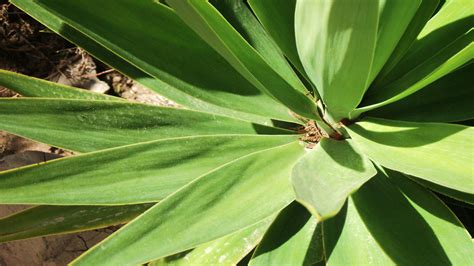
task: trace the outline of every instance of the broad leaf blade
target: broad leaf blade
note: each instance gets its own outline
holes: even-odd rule
[[[4,172],[0,172],[0,203],[19,204],[49,204],[72,205],[109,204],[126,204],[159,201],[198,177],[229,162],[251,153],[295,141],[297,137],[285,136],[205,136],[168,139],[132,145],[51,161],[37,166],[32,166]]]
[[[99,100],[115,100],[119,101],[124,99],[107,95],[92,92],[82,89],[80,89],[39,79],[0,69],[0,85],[21,94],[22,96],[31,97],[60,98]]]
[[[314,119],[318,117],[318,113],[314,102],[303,93],[304,89],[295,89],[258,54],[256,50],[247,43],[242,37],[208,1],[168,0],[167,2],[185,22],[220,54],[241,74],[251,83],[261,91],[270,95],[296,113],[301,116]]]
[[[306,208],[295,202],[286,208],[279,214],[274,222],[265,234],[264,238],[257,248],[250,261],[249,265],[253,266],[262,265],[278,265],[283,262],[287,265],[312,265],[323,260],[322,241],[321,231],[316,219],[309,214]]]
[[[426,265],[468,265],[473,259],[474,247],[468,233],[449,209],[437,198],[431,193],[417,184],[390,171],[388,177],[381,173],[373,178],[356,193],[352,195],[346,208],[336,217],[324,223],[325,246],[329,264],[340,265],[354,264],[361,265]]]
[[[274,217],[272,217],[263,221],[251,226],[232,234],[199,246],[191,250],[183,252],[182,254],[173,255],[148,264],[148,266],[175,265],[177,266],[184,265],[237,265],[257,244],[262,239],[263,235],[274,219]]]
[[[340,0],[330,1],[299,0],[296,5],[295,21],[296,41],[300,58],[308,75],[316,86],[330,114],[336,122],[343,118],[348,117],[349,113],[359,104],[367,87],[373,59],[377,34],[378,10],[378,0],[362,1]]]
[[[347,127],[349,133],[357,147],[373,160],[385,167],[409,174],[446,187],[466,193],[474,193],[473,175],[474,171],[472,157],[474,148],[472,140],[474,136],[474,128],[460,125],[436,123],[419,123],[367,118],[362,121]]]
[[[105,0],[91,9],[89,0],[70,1],[50,0],[33,1],[17,0],[12,2],[62,35],[85,48],[95,56],[161,94],[185,106],[195,109],[258,121],[267,120],[266,117],[287,121],[296,121],[288,113],[285,107],[278,104],[272,99],[259,91],[242,77],[218,54],[186,26],[172,10],[156,1]],[[159,27],[150,27],[150,25],[162,25]]]
[[[429,85],[425,88],[401,100],[374,110],[369,112],[368,115],[376,117],[407,121],[430,122],[454,122],[468,120],[474,118],[474,108],[472,108],[472,99],[474,99],[474,91],[472,88],[472,73],[474,73],[474,64],[470,64],[452,73]]]
[[[296,194],[296,199],[302,203],[319,221],[327,219],[337,214],[342,207],[348,196],[355,191],[373,176],[377,173],[376,169],[365,155],[356,150],[354,146],[350,140],[337,141],[330,139],[323,139],[314,149],[308,152],[293,168],[291,180]]]
[[[126,223],[151,207],[154,204],[142,204],[140,205],[110,206],[40,206],[31,208],[4,218],[0,219],[0,242],[4,242],[30,238],[49,235],[64,234],[89,230]]]
[[[81,152],[87,152],[141,142],[173,137],[222,134],[254,134],[258,132],[265,133],[283,133],[288,131],[270,128],[255,124],[222,116],[187,110],[167,108],[128,102],[78,100],[61,99],[18,98],[16,99],[0,99],[0,129],[55,146]]]
[[[302,154],[303,148],[297,143],[287,145],[256,153],[240,159],[217,170],[201,177],[162,201],[107,239],[84,254],[75,261],[74,265],[84,265],[99,264],[106,265],[129,264],[138,264],[180,252],[245,228],[265,219],[275,214],[294,200],[294,196],[289,183],[289,176],[292,165]]]

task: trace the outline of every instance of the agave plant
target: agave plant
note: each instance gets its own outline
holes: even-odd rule
[[[438,196],[443,195],[467,206],[474,204],[473,128],[466,125],[474,118],[472,79],[473,67],[473,8],[471,0],[401,0],[395,1],[373,0],[169,0],[163,1],[141,0],[64,1],[60,0],[11,0],[13,4],[108,65],[185,107],[176,109],[129,102],[117,97],[97,94],[4,71],[0,71],[0,84],[25,96],[0,100],[0,130],[77,152],[77,155],[0,173],[0,203],[39,205],[0,220],[0,242],[47,235],[72,232],[125,223],[123,227],[74,261],[78,265],[186,264],[195,265],[248,263],[254,265],[348,264],[363,265],[411,264],[416,265],[467,265],[474,261],[474,245],[464,226]]]

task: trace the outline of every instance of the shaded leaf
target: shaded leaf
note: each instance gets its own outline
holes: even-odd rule
[[[294,17],[296,0],[249,0],[248,3],[258,19],[266,29],[268,33],[299,72],[306,76],[304,69],[298,55],[296,46],[294,22]]]
[[[473,247],[472,242],[467,232],[453,214],[443,203],[427,190],[406,178],[398,176],[395,172],[389,171],[389,178],[381,172],[364,185],[359,191],[352,195],[343,211],[336,218],[326,221],[323,226],[325,246],[329,264],[340,265],[352,264],[373,265],[426,265],[468,265],[473,258]]]
[[[348,196],[355,191],[378,172],[367,157],[356,149],[350,140],[337,141],[325,138],[312,150],[307,153],[293,168],[291,180],[296,194],[296,199],[300,202],[319,220],[324,220],[333,216],[341,209]]]
[[[273,99],[260,92],[243,78],[218,54],[186,26],[172,10],[156,1],[105,0],[91,9],[89,0],[68,1],[52,0],[31,1],[27,0],[14,0],[12,2],[63,36],[89,51],[92,54],[135,80],[180,104],[194,109],[237,117],[254,121],[268,121],[268,117],[286,121],[296,121],[288,113],[285,107],[276,103]],[[156,27],[150,27],[150,25],[161,25]]]
[[[70,233],[89,230],[126,223],[151,207],[154,204],[142,204],[140,205],[110,206],[43,206],[33,207],[21,212],[16,213],[10,216],[0,219],[0,242],[4,242],[29,238],[50,235]]]
[[[431,122],[453,122],[466,120],[474,118],[474,108],[472,108],[472,99],[474,99],[474,89],[472,89],[472,73],[474,73],[474,64],[470,64],[448,75],[407,97],[401,100],[368,112],[369,116],[408,121]]]
[[[438,6],[440,0],[421,0],[421,3],[418,8],[415,14],[413,15],[411,20],[403,35],[397,43],[395,48],[388,59],[383,66],[376,79],[371,86],[368,91],[370,94],[371,89],[381,88],[384,79],[392,70],[403,57],[410,47],[427,22],[432,16]],[[396,3],[396,1],[385,1],[391,3]],[[402,15],[404,18],[406,17]]]
[[[472,157],[474,148],[472,140],[474,136],[474,128],[460,125],[436,123],[419,123],[369,118],[365,118],[364,120],[348,127],[349,133],[357,147],[373,160],[385,167],[409,174],[446,187],[465,193],[474,193],[473,175],[474,171]]]
[[[272,39],[266,32],[253,13],[247,6],[244,0],[212,0],[211,3],[240,34],[262,57],[273,70],[274,70],[294,88],[299,90],[304,93],[308,92],[291,67],[279,48]]]
[[[286,106],[294,112],[301,116],[314,119],[318,118],[318,113],[315,103],[303,93],[304,89],[295,89],[277,72],[271,67],[268,64],[264,59],[225,19],[211,4],[206,1],[168,0],[167,2],[186,23],[220,54],[240,73],[250,82],[261,91],[270,95]]]
[[[303,148],[297,142],[246,156],[199,178],[162,201],[115,233],[112,237],[107,239],[85,253],[75,261],[74,265],[84,265],[99,264],[103,265],[134,264],[142,263],[181,252],[245,228],[265,219],[275,214],[294,200],[294,196],[289,183],[289,176],[292,165],[303,154]]]
[[[402,77],[382,89],[374,90],[374,93],[369,95],[364,99],[363,106],[358,108],[351,113],[352,118],[358,117],[362,113],[375,109],[400,100],[418,91],[469,62],[474,58],[474,46],[473,42],[474,36],[474,31],[472,29],[460,36],[443,49],[436,53],[429,59],[422,63]]]
[[[132,145],[51,161],[37,166],[27,167],[0,173],[0,203],[81,205],[98,204],[126,204],[159,201],[191,181],[206,173],[234,160],[251,153],[295,141],[297,137],[285,136],[203,136],[168,139]]]
[[[433,57],[437,57],[436,52],[441,50],[450,45],[452,41],[461,36],[470,30],[474,22],[474,8],[468,8],[473,5],[471,0],[450,0],[445,2],[439,11],[429,20],[408,50],[401,59],[383,79],[378,82],[377,87],[382,88],[397,80],[426,61]],[[430,16],[436,7],[437,0],[431,0],[424,3],[421,8],[425,8],[426,12],[419,10],[424,13],[418,19],[424,20]]]
[[[378,5],[379,9],[379,15],[375,51],[371,68],[368,84],[371,83],[382,68],[394,50],[402,37],[423,0],[380,0]]]
[[[288,206],[279,214],[274,222],[265,234],[264,238],[255,251],[249,264],[253,266],[262,265],[277,265],[283,262],[287,265],[312,265],[317,262],[323,260],[322,247],[322,239],[321,232],[316,219],[302,206],[295,202]]]

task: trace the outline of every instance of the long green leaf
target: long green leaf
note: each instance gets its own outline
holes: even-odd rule
[[[378,81],[377,87],[381,89],[400,78],[434,56],[437,57],[436,52],[441,50],[450,45],[451,42],[471,29],[474,22],[474,11],[471,0],[449,0],[444,4],[436,15],[430,19],[423,29],[417,37],[401,60],[391,69],[383,79]],[[421,7],[427,10],[419,19],[423,19],[430,16],[434,9],[437,1],[430,0],[434,3],[426,3]]]
[[[250,9],[246,5],[245,0],[212,0],[211,3],[240,34],[262,57],[267,63],[271,67],[294,88],[299,90],[304,93],[308,93],[308,92],[276,44],[264,29]]]
[[[474,193],[474,185],[473,180],[474,168],[473,159],[474,145],[472,141],[474,134],[474,128],[460,125],[436,123],[419,123],[367,118],[362,121],[347,127],[350,135],[358,148],[366,154],[374,161],[388,168],[409,174],[446,187],[466,193]]]
[[[321,231],[317,221],[304,207],[295,202],[282,211],[278,216],[267,232],[253,255],[249,265],[253,266],[262,265],[278,265],[282,264],[289,265],[312,265],[323,260],[322,247],[322,240]]]
[[[303,148],[299,143],[295,143],[252,154],[235,161],[196,180],[159,203],[107,239],[84,254],[75,261],[74,265],[95,265],[139,264],[180,252],[245,228],[265,219],[273,215],[293,201],[294,197],[289,180],[290,171],[294,163],[303,154]]]
[[[429,189],[436,192],[454,199],[458,201],[469,203],[469,204],[474,205],[474,194],[470,193],[465,193],[445,187],[429,181],[411,176],[407,175],[404,175],[409,178],[410,178],[416,182]]]
[[[296,4],[296,0],[249,0],[248,3],[256,16],[289,60],[299,72],[305,75],[305,71],[299,58],[296,46],[294,22],[294,13]]]
[[[53,0],[30,1],[26,0],[11,1],[55,31],[88,50],[95,56],[161,94],[183,105],[194,109],[237,117],[261,122],[272,118],[287,121],[296,121],[288,113],[285,107],[278,104],[272,99],[259,91],[238,74],[230,65],[195,34],[167,7],[155,1],[105,0],[90,10],[90,0],[69,1]],[[150,25],[161,25],[158,27],[150,27]]]
[[[401,100],[366,113],[370,116],[407,121],[432,122],[452,122],[468,120],[474,118],[474,108],[472,108],[472,99],[474,99],[474,91],[472,88],[472,73],[474,73],[474,64],[470,64],[452,73],[429,85],[425,88]]]
[[[379,0],[379,17],[377,31],[377,35],[375,51],[371,68],[368,84],[371,83],[382,68],[394,50],[404,33],[413,17],[421,4],[422,0]]]
[[[251,153],[295,141],[297,137],[287,136],[202,136],[168,139],[121,147],[52,161],[36,166],[26,167],[0,173],[0,203],[80,205],[101,204],[126,204],[159,201],[196,178],[226,163]]]
[[[89,230],[126,223],[151,207],[154,204],[142,204],[140,205],[112,206],[43,206],[33,207],[26,210],[1,219],[0,220],[0,242],[5,242],[42,236],[77,232]]]
[[[421,3],[417,10],[416,14],[413,15],[411,20],[403,35],[398,42],[394,50],[388,59],[379,73],[376,79],[373,83],[368,92],[372,89],[382,88],[384,78],[390,73],[397,64],[403,57],[417,37],[427,22],[432,16],[436,9],[439,3],[439,0],[421,0]],[[386,1],[392,3],[397,3],[397,1]],[[406,17],[402,14],[403,18]]]
[[[327,219],[337,214],[344,204],[348,196],[355,191],[373,176],[377,173],[376,169],[365,155],[356,150],[351,140],[338,141],[329,139],[323,139],[320,143],[296,164],[293,170],[291,179],[296,195],[296,199],[302,203],[319,221]]]
[[[232,234],[199,246],[191,250],[183,252],[179,254],[170,256],[148,264],[148,266],[177,265],[175,266],[186,265],[235,265],[245,257],[258,243],[261,239],[275,217],[271,217],[251,226]]]
[[[413,182],[390,171],[388,177],[381,173],[373,178],[356,193],[352,195],[346,208],[335,218],[327,221],[323,224],[325,245],[328,264],[339,265],[353,264],[358,265],[468,265],[473,261],[474,247],[468,233],[449,209],[437,198],[427,190]]]
[[[39,79],[0,69],[0,85],[21,94],[22,96],[31,97],[61,98],[99,100],[115,100],[119,101],[124,99],[121,98],[92,92],[82,89],[80,89]]]
[[[364,106],[357,109],[351,113],[351,117],[354,118],[365,112],[375,109],[400,100],[418,91],[469,62],[473,60],[474,56],[474,30],[470,29],[469,31],[460,36],[446,47],[418,66],[399,79],[390,84],[386,87],[382,89],[376,90],[365,99],[363,103]]]
[[[106,101],[74,100],[65,99],[17,98],[17,99],[0,99],[0,129],[25,137],[56,146],[80,152],[86,152],[130,144],[166,138],[186,136],[224,134],[286,133],[290,132],[221,116],[194,111],[160,107],[135,103]]]
[[[333,119],[337,123],[340,119],[348,117],[349,113],[359,104],[367,87],[373,59],[377,34],[378,10],[378,0],[360,1],[344,0],[324,1],[298,0],[296,6],[295,20],[296,42],[300,58],[308,75],[316,86]]]
[[[316,119],[318,115],[317,109],[315,103],[303,93],[304,89],[295,89],[276,71],[270,66],[267,62],[225,19],[211,4],[206,1],[172,0],[166,1],[186,23],[205,40],[235,68],[240,73],[256,87],[261,91],[270,95],[289,108],[294,112],[304,117]]]

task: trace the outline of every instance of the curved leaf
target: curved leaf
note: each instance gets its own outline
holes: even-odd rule
[[[472,89],[472,73],[474,73],[474,64],[470,64],[452,73],[429,85],[423,89],[401,100],[368,112],[370,116],[407,121],[430,122],[452,122],[468,120],[474,118],[474,108],[472,108],[472,99],[474,99],[474,89]]]
[[[121,98],[93,92],[86,90],[63,85],[52,82],[23,75],[13,72],[2,70],[0,68],[0,86],[3,86],[20,94],[27,97],[63,98],[70,99],[108,100],[114,100],[119,101],[124,99]]]
[[[72,265],[84,265],[99,264],[103,265],[132,264],[142,263],[180,252],[245,228],[269,217],[282,209],[294,200],[289,181],[290,169],[303,152],[303,148],[298,142],[264,151],[258,152],[235,161],[199,178],[162,201],[143,214],[110,237],[85,253],[75,261]]]
[[[166,1],[185,22],[220,54],[240,73],[257,88],[261,91],[270,95],[286,106],[294,112],[301,116],[316,119],[318,115],[316,104],[308,97],[304,93],[304,88],[296,89],[291,86],[279,73],[275,71],[249,43],[241,36],[209,2],[205,1],[173,0]]]
[[[381,173],[370,180],[359,191],[352,195],[343,211],[335,218],[325,222],[323,226],[325,246],[329,264],[340,265],[354,264],[362,265],[468,265],[473,259],[474,247],[468,233],[449,209],[437,198],[424,188],[409,180],[399,176],[393,172],[389,172],[389,178]]]
[[[373,59],[377,34],[378,12],[378,0],[360,1],[345,0],[323,1],[300,0],[296,2],[295,20],[296,40],[299,56],[309,77],[316,86],[330,114],[335,122],[347,117],[352,110],[357,107],[367,87]]]
[[[125,223],[131,220],[152,206],[154,204],[142,204],[140,205],[110,206],[43,206],[33,207],[21,212],[16,213],[10,216],[0,219],[0,243],[4,242],[43,236],[77,232],[95,229]]]
[[[27,98],[18,98],[14,99],[0,99],[0,129],[25,137],[56,146],[80,152],[87,152],[141,142],[173,137],[224,134],[244,134],[267,133],[285,134],[290,132],[221,116],[194,111],[169,108],[126,102],[55,99]]]
[[[312,217],[304,207],[295,202],[283,210],[277,217],[266,233],[262,241],[258,246],[250,261],[249,265],[253,266],[262,265],[278,265],[284,263],[286,265],[312,265],[323,260],[321,228],[318,225],[317,220]]]
[[[473,194],[474,190],[473,176],[474,170],[472,159],[474,148],[472,140],[474,136],[474,128],[460,125],[436,123],[419,123],[367,118],[362,121],[347,127],[349,133],[357,147],[373,160],[385,167],[409,174],[458,191]]]
[[[367,157],[356,149],[350,140],[337,141],[325,138],[312,150],[307,153],[304,157],[300,159],[293,169],[291,179],[296,195],[296,199],[300,202],[320,221],[327,219],[337,214],[344,204],[348,196],[360,187],[373,176],[378,172]]]
[[[248,82],[238,73],[217,53],[188,28],[171,9],[155,1],[105,0],[91,9],[89,0],[68,1],[54,0],[14,0],[12,2],[67,38],[87,49],[95,56],[161,94],[185,106],[196,109],[258,121],[269,121],[265,117],[287,121],[296,121],[288,112],[286,108],[258,90]],[[161,25],[158,27],[150,27],[150,25]],[[254,114],[249,116],[244,113]]]
[[[44,164],[4,172],[0,172],[0,203],[81,205],[98,204],[126,204],[159,201],[196,178],[229,162],[251,153],[295,141],[297,137],[285,136],[202,136],[168,139],[137,144],[51,161]]]

